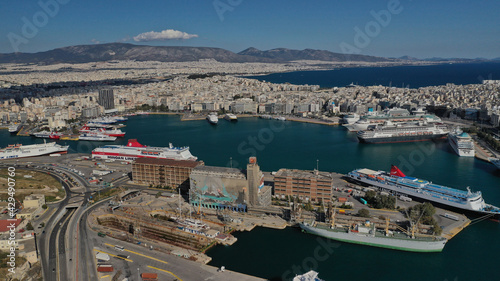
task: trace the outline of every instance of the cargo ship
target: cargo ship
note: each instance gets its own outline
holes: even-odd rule
[[[137,158],[153,158],[164,159],[187,160],[197,160],[197,158],[191,154],[188,147],[174,147],[170,142],[169,147],[151,147],[140,144],[136,139],[129,139],[127,145],[108,145],[96,148],[92,152],[92,158],[123,160],[134,160]]]
[[[417,233],[417,229],[418,221],[414,223],[410,221],[411,227],[407,230],[399,226],[394,230],[389,230],[390,222],[386,217],[385,229],[380,229],[376,228],[375,224],[367,220],[363,222],[343,224],[337,224],[335,218],[336,211],[334,209],[331,213],[330,224],[320,223],[315,221],[298,223],[304,232],[343,242],[358,244],[391,249],[404,251],[419,252],[441,252],[446,244],[447,239],[441,236],[423,235]]]
[[[475,151],[474,144],[470,135],[464,132],[458,128],[456,128],[456,129],[449,133],[448,137],[449,143],[452,148],[457,155],[461,156],[470,157],[474,157],[475,155]]]
[[[55,154],[60,153],[58,154],[63,154],[67,153],[68,146],[62,146],[53,142],[48,143],[44,142],[43,144],[26,145],[18,144],[14,145],[10,145],[6,148],[0,149],[0,160],[5,159],[32,157],[44,155]]]
[[[371,126],[366,130],[357,132],[357,136],[360,142],[365,143],[389,143],[406,142],[427,141],[441,139],[445,138],[449,132],[449,131],[446,125],[438,124],[429,124],[425,122],[410,123],[394,124],[387,120],[383,125],[377,125]]]
[[[478,213],[492,215],[496,218],[500,216],[500,208],[485,203],[481,191],[472,192],[468,186],[466,191],[435,184],[429,181],[412,177],[406,176],[400,169],[393,165],[389,174],[384,171],[376,171],[364,168],[355,170],[348,173],[347,177],[352,180],[382,189],[392,191],[398,194],[412,197],[422,199],[426,201],[438,203],[447,206]]]

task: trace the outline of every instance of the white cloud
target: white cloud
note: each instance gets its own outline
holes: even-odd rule
[[[167,29],[160,32],[151,31],[149,32],[142,33],[132,38],[137,42],[146,41],[159,41],[170,40],[189,39],[198,37],[198,35],[194,34],[189,34],[185,32],[175,30],[171,29]]]
[[[99,44],[102,42],[98,40],[94,38],[95,39],[93,39],[90,41],[95,44]]]

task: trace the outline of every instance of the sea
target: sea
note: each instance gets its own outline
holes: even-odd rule
[[[342,68],[332,70],[314,71],[301,71],[281,73],[276,73],[258,76],[246,76],[246,77],[274,83],[288,83],[300,85],[308,84],[311,85],[319,85],[324,88],[335,87],[343,87],[352,84],[362,86],[368,86],[379,85],[386,86],[416,88],[430,86],[444,85],[448,83],[452,83],[457,85],[474,84],[482,83],[483,80],[500,80],[500,61],[495,62],[469,63],[452,63],[432,65],[410,66],[376,67]]]
[[[362,144],[357,141],[356,135],[339,126],[329,126],[307,123],[261,119],[252,117],[239,118],[238,122],[231,122],[221,119],[216,127],[205,120],[183,121],[176,115],[149,115],[131,116],[123,129],[127,136],[114,143],[125,144],[127,139],[137,139],[140,143],[150,146],[167,146],[170,142],[175,146],[190,146],[190,152],[208,165],[245,168],[250,156],[256,156],[259,165],[263,171],[276,171],[281,168],[291,168],[313,170],[318,166],[321,171],[344,173],[364,167],[376,170],[389,170],[392,163],[398,166],[408,175],[464,190],[469,187],[474,191],[480,189],[487,203],[500,206],[500,172],[492,164],[473,158],[458,157],[445,141],[431,142],[384,144]],[[215,246],[206,253],[212,258],[210,265],[217,266],[270,280],[291,280],[295,275],[304,273],[312,269],[318,272],[321,279],[330,281],[339,280],[440,280],[445,281],[480,280],[499,280],[497,255],[500,251],[500,243],[495,241],[500,235],[500,223],[488,220],[484,220],[470,225],[448,242],[442,253],[412,253],[337,242],[301,232],[297,227],[280,230],[258,227],[250,232],[236,232],[237,242],[231,246]],[[90,153],[93,148],[110,143],[82,141],[57,141],[62,144],[70,145],[69,153]],[[0,130],[0,148],[15,143],[29,144],[44,142],[39,139],[10,135],[7,130]],[[305,81],[289,79],[291,84],[301,84]],[[352,81],[361,77],[353,74]],[[413,76],[413,84],[418,84]],[[316,84],[314,80],[307,84]]]

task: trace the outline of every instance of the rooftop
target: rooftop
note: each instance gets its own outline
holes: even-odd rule
[[[333,178],[332,173],[328,172],[318,171],[291,169],[280,169],[275,175],[275,177],[285,177],[306,178],[312,178],[328,180],[332,180]]]
[[[138,158],[135,160],[135,164],[149,164],[154,165],[173,166],[182,167],[193,168],[203,164],[199,161],[181,160],[166,159],[146,158]]]
[[[236,174],[240,174],[245,175],[242,171],[236,168],[219,167],[215,166],[199,166],[193,169],[195,170],[192,171],[199,171],[208,172],[219,173]]]

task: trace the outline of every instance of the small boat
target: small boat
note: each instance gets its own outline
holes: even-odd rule
[[[217,125],[218,123],[218,118],[217,114],[213,113],[209,114],[206,118],[208,122],[214,125]]]
[[[225,120],[232,121],[236,121],[238,120],[236,115],[234,114],[229,113],[225,115],[224,118]]]

